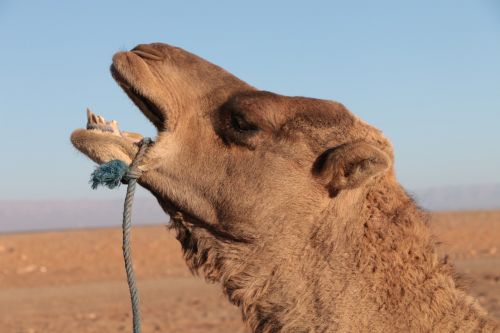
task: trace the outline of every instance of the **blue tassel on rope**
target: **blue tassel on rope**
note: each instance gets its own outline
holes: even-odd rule
[[[99,185],[109,187],[107,188],[111,189],[118,187],[121,183],[122,179],[129,169],[129,166],[124,162],[120,160],[113,160],[108,162],[97,167],[91,175],[90,182],[92,189],[96,190]]]

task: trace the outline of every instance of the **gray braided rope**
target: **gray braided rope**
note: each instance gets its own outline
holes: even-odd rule
[[[138,178],[141,176],[142,172],[138,167],[138,165],[152,141],[150,138],[144,138],[141,142],[139,150],[122,181],[128,184],[124,204],[122,230],[122,247],[125,267],[129,289],[131,301],[133,320],[133,333],[141,333],[141,318],[139,304],[139,298],[138,289],[136,285],[136,279],[133,267],[131,248],[130,243],[132,210],[134,195]]]
[[[138,167],[148,147],[153,141],[149,138],[144,138],[140,143],[139,149],[133,161],[129,166],[124,162],[120,160],[112,160],[99,166],[92,174],[90,182],[93,189],[97,189],[99,185],[105,186],[111,189],[118,187],[122,183],[128,183],[123,213],[122,232],[123,236],[122,241],[122,247],[125,267],[130,294],[133,319],[133,333],[141,333],[140,322],[139,298],[133,266],[130,242],[132,209],[135,190],[138,180],[143,172]]]

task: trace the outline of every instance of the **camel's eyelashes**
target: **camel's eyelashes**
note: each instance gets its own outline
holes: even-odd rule
[[[259,130],[259,128],[254,124],[247,121],[241,114],[233,113],[231,115],[231,124],[232,128],[238,132],[242,133],[245,132],[255,132]]]
[[[222,113],[218,119],[218,123],[216,123],[216,131],[225,144],[229,145],[234,144],[247,147],[252,150],[255,149],[255,142],[252,142],[256,135],[261,129],[255,124],[249,121],[239,112],[227,108],[222,110]]]

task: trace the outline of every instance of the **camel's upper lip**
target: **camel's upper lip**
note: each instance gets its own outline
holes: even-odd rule
[[[151,98],[142,93],[135,87],[133,83],[126,79],[126,77],[120,73],[120,72],[114,64],[112,64],[110,70],[112,75],[115,80],[125,92],[128,96],[134,103],[151,122],[159,129],[163,129],[165,126],[165,121],[164,116],[159,107]]]

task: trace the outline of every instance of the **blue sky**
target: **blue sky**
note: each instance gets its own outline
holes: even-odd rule
[[[108,71],[113,53],[146,42],[162,41],[182,47],[224,67],[256,87],[289,95],[303,95],[340,101],[364,119],[382,129],[395,145],[398,177],[407,188],[493,183],[500,183],[500,5],[494,1],[445,0],[441,1],[300,1],[196,1],[171,3],[164,1],[0,1],[0,137],[2,144],[0,199],[67,199],[105,197],[119,195],[90,191],[87,181],[94,164],[73,149],[69,141],[70,131],[85,124],[85,107],[90,107],[97,113],[119,121],[122,128],[154,136],[154,130],[113,81]]]

